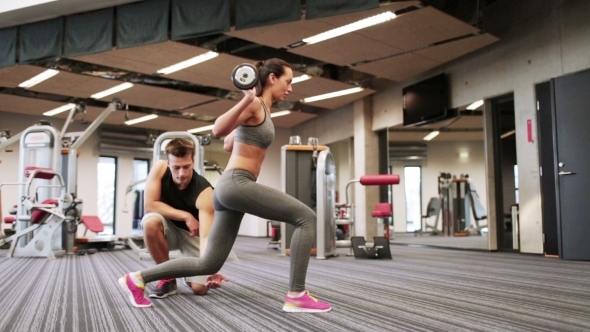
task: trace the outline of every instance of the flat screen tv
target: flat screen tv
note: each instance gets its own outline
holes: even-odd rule
[[[438,75],[403,88],[403,126],[414,126],[431,123],[443,119],[447,116],[448,106],[448,81],[445,73]]]

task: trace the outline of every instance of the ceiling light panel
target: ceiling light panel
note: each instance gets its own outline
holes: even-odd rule
[[[105,97],[122,91],[130,88],[134,86],[133,85],[132,83],[127,82],[122,84],[121,84],[111,88],[95,94],[91,95],[91,98],[98,99],[104,98]]]
[[[29,88],[34,86],[58,74],[59,70],[49,69],[39,74],[28,80],[19,84],[19,87],[24,88]]]
[[[355,87],[350,89],[342,90],[325,94],[315,96],[306,98],[303,99],[302,102],[307,103],[338,97],[363,91],[363,88],[359,87]]]
[[[212,59],[220,55],[219,53],[212,51],[205,53],[187,60],[178,63],[168,67],[156,71],[160,74],[166,75],[175,72],[182,70]]]
[[[150,114],[152,115],[147,115],[142,117],[130,120],[125,121],[124,123],[127,125],[132,125],[143,122],[151,120],[158,118],[158,115],[154,114]]]
[[[43,113],[43,115],[47,116],[51,116],[70,110],[75,107],[76,107],[76,104],[72,103],[70,103],[59,107]]]
[[[306,44],[314,44],[320,42],[346,34],[363,29],[379,24],[389,21],[395,18],[396,16],[393,12],[389,11],[370,17],[366,18],[350,24],[337,28],[303,39]]]
[[[190,133],[197,133],[212,130],[213,126],[214,125],[207,125],[209,126],[205,126],[192,129],[188,130],[186,130]]]
[[[58,0],[20,0],[18,1],[4,1],[0,2],[0,13],[2,13],[16,10],[29,7],[40,5],[45,3],[57,1]]]
[[[423,140],[428,141],[432,140],[433,139],[441,133],[438,131],[433,131],[427,135],[423,138]]]

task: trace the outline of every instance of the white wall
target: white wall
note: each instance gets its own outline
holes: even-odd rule
[[[353,121],[354,123],[352,103],[336,110],[330,111],[311,120],[298,125],[292,128],[292,135],[298,135],[302,138],[302,143],[306,143],[309,137],[317,137],[320,145],[325,145],[346,139],[352,137],[354,132]]]
[[[469,141],[465,142],[427,142],[427,159],[425,163],[421,165],[422,169],[422,214],[426,213],[426,208],[430,197],[438,197],[438,177],[441,172],[449,173],[458,177],[462,174],[468,174],[470,179],[475,185],[482,204],[487,210],[486,204],[485,159],[483,141]],[[414,166],[412,163],[403,164],[393,164],[393,174],[400,174],[401,179],[400,184],[393,186],[393,198],[394,232],[406,232],[406,218],[405,193],[404,188],[405,184],[404,175],[404,166]],[[459,152],[468,152],[469,157],[464,159],[459,158]],[[429,225],[434,225],[434,217],[428,220]],[[439,226],[442,226],[442,221],[439,219]]]

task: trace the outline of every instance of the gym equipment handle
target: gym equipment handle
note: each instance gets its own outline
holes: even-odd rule
[[[562,175],[575,175],[575,173],[573,172],[566,172],[562,171],[557,174]]]
[[[365,175],[360,178],[360,183],[365,186],[378,185],[386,185],[399,184],[400,180],[400,176],[396,174],[378,174],[376,175]]]

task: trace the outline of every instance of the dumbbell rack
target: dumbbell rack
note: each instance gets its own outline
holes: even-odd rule
[[[348,237],[345,233],[345,240],[335,240],[336,248],[350,248],[350,252],[346,256],[354,256],[351,238],[355,236],[354,231],[354,205],[347,203],[336,203],[335,206],[337,212],[337,216],[335,219],[335,225],[348,225]],[[341,213],[342,210],[345,213]]]

